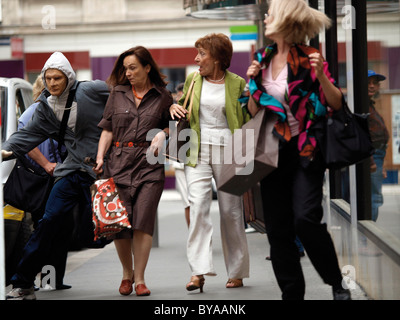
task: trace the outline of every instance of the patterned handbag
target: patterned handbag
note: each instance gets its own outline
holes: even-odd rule
[[[92,211],[93,213],[92,218],[94,226],[94,239],[95,241],[100,238],[109,236],[119,232],[126,228],[130,229],[131,225],[129,221],[127,211],[119,197],[118,190],[112,177],[108,179],[97,179],[90,189],[92,198]]]

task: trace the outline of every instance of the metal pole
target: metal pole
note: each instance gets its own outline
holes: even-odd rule
[[[317,34],[317,36],[310,40],[310,46],[315,48],[319,50],[320,40],[319,42],[319,37]],[[318,6],[318,0],[309,0],[309,6],[317,10],[319,9]]]
[[[0,300],[5,300],[5,283],[6,285],[5,276],[5,245],[4,241],[5,237],[4,220],[3,203],[3,186],[1,186],[0,191],[0,206],[1,210],[0,225]],[[0,107],[0,151],[1,149],[1,105]],[[0,163],[2,162],[2,158],[0,153]],[[1,177],[1,173],[0,171],[0,175]]]
[[[355,28],[352,33],[353,55],[353,72],[354,86],[354,112],[359,113],[368,113],[369,109],[368,96],[367,92],[368,80],[367,74],[368,66],[367,41],[367,7],[366,0],[352,0],[352,5],[355,11],[356,20],[355,23]],[[371,189],[370,166],[370,160],[368,159],[356,165],[357,197],[357,215],[359,220],[371,219]]]
[[[337,0],[325,0],[324,4],[326,13],[332,21],[332,27],[325,32],[326,44],[326,59],[329,64],[329,68],[332,75],[335,80],[338,81],[338,56],[337,33]],[[330,191],[330,195],[331,199],[335,199],[342,198],[341,177],[341,170],[329,170]]]

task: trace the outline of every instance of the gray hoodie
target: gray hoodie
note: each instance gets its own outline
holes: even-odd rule
[[[73,86],[76,80],[76,75],[70,63],[64,55],[60,52],[54,52],[51,56],[46,62],[43,68],[41,73],[44,85],[47,90],[48,88],[45,79],[45,74],[48,69],[56,69],[64,73],[67,77],[68,81],[65,91],[59,97],[50,95],[47,99],[48,104],[54,112],[57,118],[61,121],[62,119],[65,107],[71,87]],[[68,125],[74,132],[76,120],[77,103],[74,101],[71,108],[71,112],[69,118]]]
[[[69,120],[64,139],[65,145],[68,151],[68,156],[62,164],[58,163],[54,172],[54,177],[63,177],[77,170],[85,171],[95,178],[95,175],[90,165],[83,164],[84,158],[88,156],[95,158],[97,153],[97,147],[99,138],[102,130],[97,126],[101,119],[109,93],[107,85],[102,81],[97,80],[93,81],[82,82],[77,89],[75,97],[76,121],[73,126],[74,130],[70,127],[70,122]],[[66,89],[60,97],[51,96],[46,89],[39,98],[40,102],[34,113],[31,121],[23,128],[15,133],[2,145],[2,149],[11,151],[18,156],[22,156],[48,138],[58,140],[58,134],[60,129],[61,119],[65,106],[69,91],[76,88],[78,83],[75,78],[75,74],[69,62],[62,53],[56,52],[48,59],[42,71],[42,76],[44,76],[45,71],[51,68],[57,69],[63,72],[68,78],[68,84]]]

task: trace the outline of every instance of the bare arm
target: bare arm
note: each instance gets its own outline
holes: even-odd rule
[[[261,66],[259,62],[255,60],[253,60],[246,73],[247,77],[250,78],[257,76],[261,69]],[[256,103],[253,99],[251,95],[250,94],[248,103],[247,108],[253,118],[257,114],[259,110],[259,109]]]
[[[104,161],[104,157],[106,153],[110,147],[112,142],[112,138],[113,136],[112,131],[110,131],[103,129],[100,138],[98,145],[98,150],[96,158],[96,167],[93,168],[93,171],[97,174],[101,174],[103,171],[102,166],[103,168]]]
[[[342,107],[342,94],[338,88],[330,81],[324,72],[323,67],[323,60],[322,56],[318,53],[314,53],[309,55],[311,66],[314,68],[315,74],[319,81],[326,98],[327,104],[335,110],[340,110]]]
[[[45,170],[48,174],[53,175],[55,167],[56,167],[56,163],[53,163],[47,160],[45,156],[41,153],[39,149],[37,147],[28,152],[28,156],[38,164],[45,169]]]

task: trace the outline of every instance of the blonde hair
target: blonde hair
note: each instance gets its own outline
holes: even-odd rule
[[[284,40],[290,44],[295,43],[305,43],[316,36],[324,27],[329,28],[331,25],[331,20],[324,13],[310,7],[305,0],[270,0],[269,3],[270,14],[273,20],[267,25],[266,36],[274,34],[278,34],[284,38]]]
[[[39,74],[35,81],[33,85],[33,100],[36,101],[40,95],[41,93],[45,88],[41,74],[40,76]]]

